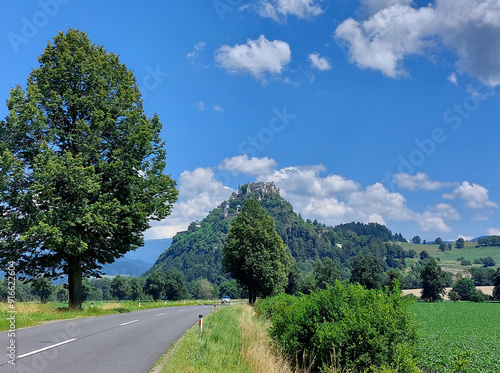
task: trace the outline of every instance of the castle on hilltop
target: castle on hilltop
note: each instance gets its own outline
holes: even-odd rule
[[[233,192],[229,199],[232,200],[243,196],[248,194],[255,193],[259,194],[263,197],[268,194],[276,194],[280,195],[279,190],[273,182],[257,182],[255,183],[248,183],[238,187],[238,192]]]
[[[241,206],[239,205],[236,206],[236,210],[234,213],[234,205],[233,208],[233,212],[230,211],[230,205],[233,200],[243,197],[252,193],[256,193],[259,194],[259,199],[263,198],[264,196],[272,194],[276,194],[280,195],[280,191],[273,182],[259,182],[255,183],[249,183],[239,186],[237,192],[233,192],[227,201],[221,206],[223,211],[222,210],[221,218],[224,219],[232,218],[238,214]]]

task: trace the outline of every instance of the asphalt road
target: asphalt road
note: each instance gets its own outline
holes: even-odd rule
[[[27,373],[40,372],[55,373],[59,372],[72,373],[136,373],[149,372],[156,361],[171,345],[199,320],[199,315],[207,315],[213,310],[213,306],[188,306],[184,307],[171,307],[137,311],[126,313],[53,322],[41,326],[15,330],[15,366],[9,363],[12,346],[8,332],[0,332],[0,347],[3,351],[0,355],[0,373]]]

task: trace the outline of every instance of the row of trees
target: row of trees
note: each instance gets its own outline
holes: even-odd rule
[[[437,237],[432,243],[440,245],[439,249],[443,251],[446,250],[450,250],[453,248],[452,247],[451,243],[446,244],[440,237]],[[418,235],[412,238],[411,242],[415,244],[425,244],[423,245],[430,243],[425,240],[426,239],[422,240]],[[455,247],[458,249],[463,249],[465,246],[465,240],[462,238],[458,238],[455,242]]]
[[[82,301],[143,300],[170,300],[193,299],[215,299],[227,294],[235,299],[245,297],[245,293],[235,280],[224,281],[220,286],[215,286],[206,279],[201,279],[191,283],[185,284],[182,273],[173,270],[166,273],[156,272],[147,277],[126,277],[118,275],[113,278],[104,277],[102,278],[82,279]],[[48,278],[40,278],[28,283],[16,280],[16,302],[36,301],[46,302],[51,301],[66,302],[69,298],[69,293],[66,284],[55,285]],[[0,301],[6,301],[8,294],[8,279],[0,280]]]
[[[442,297],[445,293],[445,288],[447,285],[447,274],[440,268],[435,260],[431,259],[427,264],[421,274],[422,284],[422,294],[421,298],[426,301],[433,302],[442,300]],[[466,278],[459,278],[453,285],[452,289],[449,294],[450,300],[469,300],[479,302],[485,301],[486,297],[482,292],[477,289],[474,280]],[[493,295],[493,299],[500,300],[500,268],[498,268],[493,277],[493,284],[494,288]]]

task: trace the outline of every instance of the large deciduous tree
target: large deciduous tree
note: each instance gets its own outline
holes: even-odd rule
[[[288,282],[288,274],[291,261],[291,257],[285,244],[276,231],[275,222],[257,200],[253,198],[246,201],[239,215],[233,220],[223,247],[223,262],[225,267],[240,284],[248,290],[250,304],[253,304],[258,296],[265,297],[283,291]]]
[[[65,33],[59,33],[39,57],[39,66],[30,73],[25,91],[19,86],[12,89],[7,103],[9,114],[0,126],[0,259],[2,264],[12,261],[17,262],[17,273],[28,278],[41,276],[55,279],[68,274],[69,304],[70,308],[82,308],[82,276],[100,276],[103,264],[112,262],[126,253],[143,245],[143,232],[150,227],[149,221],[162,219],[169,215],[177,197],[176,182],[164,173],[166,154],[159,134],[162,126],[156,114],[149,119],[144,112],[140,92],[134,76],[119,60],[118,56],[91,42],[85,33],[72,29]]]
[[[446,280],[446,273],[439,267],[434,259],[431,259],[424,268],[421,274],[422,284],[422,293],[421,298],[426,301],[431,302],[440,301],[444,298],[441,296],[445,294]]]

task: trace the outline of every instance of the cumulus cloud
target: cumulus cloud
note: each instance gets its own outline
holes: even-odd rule
[[[225,45],[218,49],[215,58],[219,65],[231,73],[249,73],[255,78],[259,80],[265,81],[266,74],[279,75],[287,64],[291,62],[291,53],[289,45],[286,42],[278,40],[268,41],[263,34],[257,40],[248,40],[246,44],[238,44],[234,46]]]
[[[404,5],[409,6],[412,2],[412,0],[360,0],[361,5],[360,8],[362,13],[370,16],[377,13],[381,10],[388,8],[395,5]]]
[[[250,175],[254,176],[268,173],[276,167],[276,161],[267,157],[260,158],[256,157],[249,158],[245,153],[244,155],[236,156],[231,158],[227,158],[219,165],[219,169],[228,171],[235,175],[241,174]]]
[[[223,201],[227,199],[234,190],[217,180],[213,169],[200,167],[192,171],[185,171],[181,173],[179,180],[179,197],[173,209],[172,215],[161,221],[152,223],[152,228],[146,232],[146,238],[150,239],[169,238],[174,236],[177,232],[185,230],[192,221],[203,219],[206,215]]]
[[[487,234],[490,235],[500,235],[500,229],[498,228],[490,228],[487,230]]]
[[[329,61],[324,57],[320,57],[318,53],[311,53],[308,57],[310,61],[312,66],[317,69],[323,71],[330,70],[332,67]]]
[[[293,205],[295,211],[305,218],[316,219],[328,225],[334,225],[351,221],[372,222],[389,225],[395,222],[406,222],[414,225],[424,232],[447,233],[451,232],[450,222],[461,220],[461,216],[450,203],[441,203],[416,210],[410,207],[404,195],[390,190],[380,182],[364,186],[357,182],[340,175],[328,172],[323,164],[277,168],[276,160],[266,157],[261,158],[241,155],[224,159],[217,169],[236,176],[241,175],[253,177],[255,181],[273,181],[280,190],[283,197]],[[153,223],[153,228],[146,233],[147,238],[159,238],[172,237],[176,232],[185,230],[192,221],[202,219],[229,196],[235,190],[219,181],[214,168],[199,168],[191,171],[184,171],[179,177],[179,201],[174,205],[173,214],[162,222]],[[463,200],[470,207],[474,209],[497,207],[497,203],[490,202],[487,189],[477,184],[471,184],[465,181],[443,197],[452,200]],[[434,191],[449,183],[434,182],[425,174],[410,175],[399,174],[398,184],[408,190],[419,191],[423,190]],[[485,213],[491,210],[478,210]]]
[[[456,185],[455,183],[451,183],[436,181],[431,180],[425,173],[417,173],[414,175],[403,173],[398,173],[394,175],[394,180],[397,186],[400,188],[412,190],[435,190],[440,189],[444,187]]]
[[[458,198],[463,200],[467,205],[469,207],[473,209],[490,208],[494,208],[498,207],[498,204],[489,200],[489,191],[484,187],[480,185],[475,183],[471,184],[467,181],[463,181],[461,185],[456,188],[452,193],[443,194],[443,198],[448,199],[453,199]]]
[[[458,84],[458,79],[456,74],[455,73],[451,73],[448,77],[447,80],[453,84],[456,85]]]
[[[500,3],[496,0],[437,0],[425,7],[413,8],[410,1],[371,1],[365,0],[363,5],[370,10],[368,18],[360,21],[350,18],[341,23],[335,31],[335,37],[348,45],[350,60],[361,68],[371,68],[381,71],[384,75],[395,78],[407,74],[403,65],[404,58],[411,55],[433,53],[440,47],[453,52],[457,55],[456,65],[459,72],[465,72],[487,85],[494,86],[500,84]]]
[[[324,11],[316,0],[261,0],[258,5],[257,8],[258,13],[263,17],[271,18],[277,22],[282,22],[286,19],[288,15],[293,15],[305,19],[310,19],[323,13]]]

